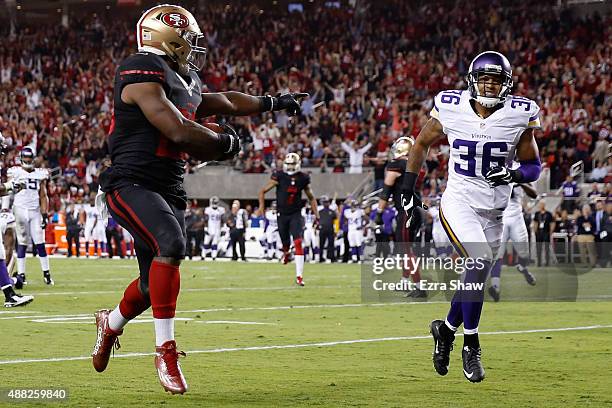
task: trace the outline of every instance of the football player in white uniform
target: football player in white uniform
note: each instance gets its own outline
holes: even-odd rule
[[[440,198],[436,197],[428,203],[428,212],[432,218],[432,236],[437,256],[450,256],[453,250],[451,243],[441,223],[439,211],[439,205]]]
[[[348,263],[356,262],[361,263],[362,247],[364,236],[364,226],[367,221],[365,217],[363,209],[359,208],[356,200],[351,198],[349,203],[350,207],[344,210],[344,216],[347,220],[348,226],[347,236],[351,253],[351,258]]]
[[[17,288],[21,288],[23,283],[19,275],[14,281],[10,276],[7,268],[6,257],[7,254],[12,254],[12,249],[14,246],[14,239],[4,239],[12,236],[15,223],[15,218],[13,214],[7,211],[4,211],[0,213],[0,286],[5,297],[4,307],[12,307],[23,306],[31,302],[34,298],[31,296],[17,294],[13,288],[14,283]],[[9,181],[6,183],[0,183],[0,196],[6,196],[12,192],[17,192],[26,187],[25,182],[21,181]],[[0,157],[5,154],[6,148],[2,134],[0,132]]]
[[[204,239],[204,250],[202,258],[205,259],[210,251],[213,260],[216,260],[218,253],[218,247],[220,239],[224,215],[225,217],[225,208],[220,206],[219,205],[219,197],[213,196],[210,200],[210,206],[205,208],[205,212],[207,223],[207,232]]]
[[[496,261],[491,270],[491,285],[489,288],[489,294],[496,302],[500,300],[500,293],[501,289],[500,278],[502,265],[502,261],[508,242],[512,240],[512,245],[518,254],[517,270],[523,274],[528,284],[533,286],[537,283],[535,276],[529,272],[527,266],[529,262],[529,238],[523,214],[522,202],[525,193],[529,198],[537,198],[537,191],[530,184],[513,184],[511,196],[507,206],[503,214],[503,230],[500,248],[498,252]]]
[[[26,279],[26,248],[31,239],[34,243],[39,259],[45,282],[48,286],[55,284],[50,275],[49,262],[45,246],[44,233],[48,220],[48,207],[47,184],[49,177],[47,169],[35,168],[34,163],[35,154],[30,147],[25,147],[20,153],[21,166],[10,167],[7,173],[9,181],[25,182],[25,189],[15,193],[13,205],[13,212],[16,219],[17,244],[17,271],[25,283]]]
[[[512,189],[511,183],[528,183],[537,180],[541,171],[538,149],[533,130],[540,127],[539,108],[535,102],[524,97],[509,95],[513,84],[511,67],[506,57],[497,52],[488,51],[480,54],[470,64],[467,76],[468,90],[456,90],[442,91],[435,97],[430,119],[420,133],[409,155],[405,179],[399,199],[409,220],[416,206],[422,205],[415,191],[415,182],[430,146],[445,136],[450,146],[449,173],[448,183],[441,200],[440,217],[444,228],[455,248],[462,257],[471,259],[461,276],[464,285],[455,293],[446,320],[434,320],[430,327],[434,343],[433,366],[440,375],[446,375],[456,330],[462,323],[464,327],[464,345],[462,353],[464,375],[471,383],[484,380],[485,372],[481,362],[481,351],[478,335],[478,328],[484,297],[484,283],[500,244],[503,230],[502,217]],[[508,167],[516,159],[520,164],[516,170]]]
[[[313,213],[309,205],[306,205],[302,210],[302,216],[304,219],[304,243],[305,259],[311,263],[315,263],[317,258],[319,254],[319,240],[316,222],[316,217]],[[309,254],[312,249],[312,256]]]
[[[265,222],[264,233],[266,248],[265,253],[267,261],[278,257],[280,260],[280,253],[281,249],[280,246],[281,242],[278,227],[278,217],[276,201],[272,201],[270,208],[265,213]]]
[[[99,218],[99,213],[95,204],[95,193],[92,192],[89,199],[88,203],[85,204],[83,208],[83,215],[81,221],[81,225],[84,225],[85,252],[87,258],[89,255],[90,244],[93,240],[94,246],[94,255],[97,255],[98,251],[98,240],[94,233],[96,230],[97,223],[104,223]]]

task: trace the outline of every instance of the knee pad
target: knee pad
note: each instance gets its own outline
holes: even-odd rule
[[[186,243],[184,238],[180,237],[175,237],[165,242],[160,242],[160,257],[168,257],[176,259],[183,259],[186,252]]]

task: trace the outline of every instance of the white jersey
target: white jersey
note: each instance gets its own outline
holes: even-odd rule
[[[16,227],[15,226],[15,216],[10,212],[0,212],[0,243],[2,242],[2,238],[4,235],[7,229]]]
[[[267,231],[271,231],[273,232],[278,230],[278,221],[277,219],[278,215],[276,210],[267,210],[265,213],[265,218],[267,222],[266,232]]]
[[[83,209],[85,213],[86,220],[85,221],[86,229],[91,228],[95,225],[99,218],[99,214],[96,206],[94,205],[85,205]]]
[[[49,178],[47,169],[35,168],[32,172],[28,172],[21,167],[16,166],[8,169],[7,175],[9,180],[20,181],[25,181],[26,183],[25,188],[15,194],[13,206],[19,208],[33,210],[38,210],[40,207],[40,201],[39,194],[41,183]]]
[[[506,208],[512,187],[508,185],[491,188],[483,176],[492,166],[501,165],[509,166],[515,158],[515,150],[521,136],[527,128],[540,128],[539,107],[535,102],[523,97],[509,95],[501,108],[485,119],[476,114],[470,103],[470,93],[465,90],[450,90],[440,92],[434,99],[434,106],[430,115],[441,123],[444,132],[447,136],[450,147],[449,170],[448,182],[445,194],[453,199],[462,201],[474,208],[488,210]]]
[[[351,209],[353,208],[348,208],[344,210],[344,216],[347,220],[348,226],[348,232],[357,231],[361,230],[363,225],[364,211],[359,208]]]
[[[302,217],[304,218],[305,228],[308,229],[313,229],[316,218],[314,213],[309,209],[303,208],[301,212]]]
[[[504,212],[504,218],[508,217],[512,217],[519,216],[522,218],[523,214],[522,202],[525,194],[523,188],[518,184],[513,183],[512,186],[511,195],[506,208]]]
[[[208,221],[207,228],[209,232],[220,232],[221,230],[223,217],[225,213],[225,208],[218,206],[216,209],[210,206],[205,208],[205,213],[207,217]]]

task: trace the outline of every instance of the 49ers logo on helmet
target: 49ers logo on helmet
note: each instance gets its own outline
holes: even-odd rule
[[[167,13],[162,16],[162,20],[164,24],[174,28],[186,28],[189,24],[189,19],[184,15],[177,12],[170,12],[172,13]]]

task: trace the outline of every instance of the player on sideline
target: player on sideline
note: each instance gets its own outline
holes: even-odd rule
[[[448,236],[460,256],[474,260],[461,277],[464,283],[478,284],[479,289],[462,289],[455,292],[446,320],[433,320],[430,328],[434,341],[433,364],[438,374],[446,376],[456,329],[464,324],[464,343],[462,354],[464,375],[470,382],[481,382],[486,374],[481,362],[481,349],[478,336],[478,328],[484,297],[484,284],[494,256],[499,248],[503,230],[502,215],[512,191],[511,183],[529,183],[538,179],[541,167],[533,130],[540,127],[539,108],[536,103],[526,98],[510,95],[513,83],[510,63],[502,54],[489,50],[478,55],[471,62],[467,76],[468,90],[456,90],[442,91],[435,97],[430,119],[420,133],[410,152],[400,203],[409,218],[421,203],[415,192],[416,172],[421,168],[430,146],[443,137],[448,137],[450,152],[448,185],[441,199],[440,218]],[[516,170],[509,167],[515,158],[521,164]]]
[[[48,221],[48,209],[47,182],[49,177],[46,169],[35,168],[34,161],[35,156],[31,147],[24,147],[20,154],[21,166],[15,166],[8,169],[7,176],[9,180],[24,181],[27,186],[22,190],[14,194],[13,211],[16,221],[17,245],[17,271],[24,283],[26,282],[26,252],[29,241],[33,241],[38,255],[45,283],[49,285],[55,284],[50,274],[49,261],[45,246],[44,232]]]
[[[391,147],[392,160],[387,166],[385,170],[383,189],[378,202],[377,213],[375,217],[375,224],[379,225],[383,225],[382,215],[388,203],[389,198],[393,196],[398,214],[396,218],[396,227],[394,239],[394,252],[397,254],[405,254],[409,256],[414,255],[410,243],[416,241],[416,235],[421,225],[420,213],[415,213],[415,216],[408,219],[402,208],[399,198],[406,174],[406,166],[408,155],[414,143],[414,138],[404,136],[397,139]],[[419,284],[421,279],[418,268],[413,270],[404,270],[403,275],[404,279],[410,277],[415,284]],[[419,298],[423,298],[427,297],[427,292],[418,287],[407,295],[410,297]],[[419,176],[419,184],[421,183],[425,173],[420,171]],[[406,228],[407,221],[409,221],[409,229]]]
[[[507,241],[512,241],[512,245],[518,254],[517,270],[522,274],[528,284],[533,286],[537,283],[535,276],[529,272],[527,266],[529,262],[529,238],[524,219],[522,203],[524,194],[531,198],[537,198],[537,191],[529,184],[512,184],[512,191],[508,205],[504,211],[503,216],[503,230],[500,249],[499,249],[495,263],[491,270],[491,285],[488,291],[490,295],[497,303],[500,299],[501,286],[500,279],[503,258],[507,245]]]
[[[240,92],[202,93],[202,83],[198,75],[206,50],[201,45],[204,36],[192,14],[181,6],[161,5],[145,11],[136,24],[138,51],[118,64],[114,86],[114,116],[108,141],[112,164],[100,175],[101,195],[101,215],[107,212],[134,237],[140,276],[128,286],[120,303],[113,311],[101,310],[96,313],[97,337],[92,355],[94,368],[99,372],[106,369],[112,350],[127,323],[151,307],[155,326],[155,364],[162,388],[172,393],[185,393],[187,385],[178,362],[179,355],[174,338],[174,317],[180,285],[179,265],[184,257],[186,248],[185,214],[186,194],[183,185],[185,152],[198,160],[228,160],[241,150],[241,141],[230,126],[215,127],[219,133],[197,123],[193,119],[217,115],[246,115],[269,111],[286,110],[290,116],[300,113],[299,99],[305,94],[285,94],[277,97],[248,95]]]
[[[367,219],[363,210],[364,209],[359,208],[357,200],[353,198],[349,198],[348,201],[349,207],[344,210],[344,217],[347,221],[348,225],[348,230],[347,232],[351,258],[348,263],[362,263],[362,246],[364,239],[364,228]]]
[[[319,255],[319,240],[315,215],[308,204],[302,208],[302,216],[304,220],[304,240],[303,244],[305,252],[305,259],[308,259],[310,263],[315,263],[316,259]]]
[[[209,206],[205,208],[205,212],[207,224],[207,234],[204,239],[204,249],[202,259],[204,260],[210,251],[213,262],[217,258],[219,241],[220,237],[222,224],[225,213],[225,208],[219,206],[219,198],[216,196],[212,196],[210,200]]]
[[[268,210],[265,211],[265,225],[264,229],[265,245],[266,245],[265,252],[266,260],[271,260],[277,257],[277,254],[280,242],[280,238],[278,230],[278,221],[277,206],[276,201],[272,201],[271,206]]]
[[[296,153],[288,153],[284,159],[282,171],[275,171],[267,185],[259,191],[259,216],[265,213],[265,193],[276,187],[276,200],[278,208],[278,227],[283,249],[283,261],[286,265],[289,261],[289,249],[292,238],[295,248],[296,284],[304,287],[303,272],[304,265],[303,238],[303,219],[301,215],[302,201],[302,191],[305,192],[317,223],[319,218],[316,200],[310,188],[310,176],[301,171],[301,157]]]
[[[97,238],[94,234],[97,224],[102,222],[99,218],[98,210],[95,205],[95,194],[93,191],[84,207],[82,214],[81,225],[84,225],[85,252],[87,258],[89,258],[90,243],[94,241],[94,255],[97,255],[99,242]]]

